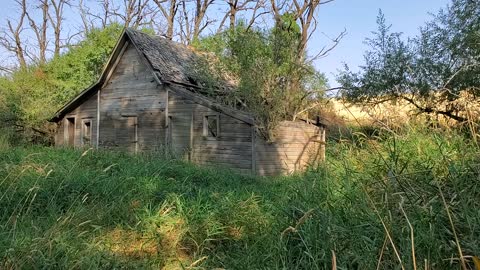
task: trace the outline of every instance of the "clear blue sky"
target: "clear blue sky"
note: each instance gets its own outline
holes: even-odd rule
[[[436,13],[441,8],[445,7],[451,1],[447,0],[337,0],[321,7],[318,14],[318,28],[309,45],[309,51],[312,55],[329,42],[325,35],[333,38],[346,28],[347,34],[338,46],[326,57],[319,60],[315,63],[318,69],[326,74],[332,87],[337,85],[334,79],[338,69],[342,68],[344,63],[348,64],[354,70],[363,63],[363,52],[367,49],[363,42],[366,37],[370,36],[372,31],[376,30],[376,17],[380,8],[384,13],[388,23],[392,23],[392,31],[404,32],[404,37],[417,35],[418,28],[431,18],[431,13]],[[5,25],[4,17],[16,18],[15,11],[14,0],[0,0],[1,5],[0,14],[1,26]],[[0,53],[1,58],[3,59],[4,53]],[[87,0],[87,2],[94,0]]]
[[[329,36],[333,37],[339,33],[345,28],[347,30],[347,34],[338,46],[326,57],[317,61],[316,65],[318,69],[326,74],[329,79],[330,86],[336,86],[335,77],[337,70],[343,68],[343,63],[347,63],[354,70],[363,63],[363,53],[367,48],[363,43],[366,37],[371,36],[371,32],[376,30],[376,19],[379,9],[382,9],[388,23],[392,25],[392,31],[404,33],[404,37],[417,35],[419,27],[432,18],[431,13],[436,14],[439,9],[446,7],[450,1],[446,0],[337,0],[327,5],[323,6],[319,13],[319,28],[318,32],[323,32]],[[326,41],[322,33],[318,33],[312,40],[309,48],[312,53],[318,50]]]

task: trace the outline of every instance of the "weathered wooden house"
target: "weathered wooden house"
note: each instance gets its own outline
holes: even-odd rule
[[[57,112],[50,120],[57,123],[55,145],[64,146],[124,149],[132,152],[169,149],[177,155],[199,164],[224,166],[233,168],[245,173],[268,175],[288,173],[304,168],[307,164],[323,159],[325,135],[323,126],[300,121],[296,122],[283,121],[277,128],[275,142],[266,142],[256,131],[254,117],[244,112],[224,106],[194,91],[202,86],[192,74],[195,68],[193,64],[196,54],[186,46],[160,37],[154,37],[138,31],[128,29],[124,31],[98,81],[82,92]]]

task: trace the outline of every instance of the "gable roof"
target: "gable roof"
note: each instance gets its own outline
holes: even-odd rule
[[[159,74],[163,82],[172,82],[182,84],[188,84],[195,85],[194,78],[197,77],[194,67],[199,60],[197,55],[185,45],[157,36],[152,36],[145,33],[128,28],[126,32],[134,44],[138,51],[142,53],[149,62],[152,68]]]
[[[171,85],[170,89],[184,96],[187,96],[200,104],[221,112],[250,124],[254,123],[253,117],[245,112],[234,109],[228,108],[209,99],[208,97],[199,95],[173,86],[178,85],[186,86],[190,88],[202,88],[202,83],[198,78],[198,62],[201,58],[189,48],[182,44],[160,37],[151,36],[145,33],[129,28],[124,30],[98,80],[88,88],[84,90],[59,110],[55,114],[49,121],[54,122],[61,120],[64,116],[77,107],[85,100],[95,94],[107,80],[109,71],[115,67],[116,59],[120,56],[127,41],[131,41],[139,53],[144,59],[152,70],[155,78],[159,84],[164,84]]]

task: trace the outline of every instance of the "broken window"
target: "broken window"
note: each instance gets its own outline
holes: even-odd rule
[[[92,121],[89,119],[85,119],[87,120],[83,120],[82,129],[82,141],[83,145],[91,145],[92,129]]]
[[[203,130],[203,136],[207,137],[211,137],[215,138],[219,136],[219,116],[217,115],[208,115],[204,117]]]
[[[72,146],[74,146],[75,142],[75,117],[70,117],[66,118],[66,139],[67,145]]]

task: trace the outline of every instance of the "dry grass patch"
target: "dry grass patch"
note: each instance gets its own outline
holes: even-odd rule
[[[147,237],[135,231],[117,228],[112,231],[108,233],[103,237],[105,242],[106,249],[114,254],[119,256],[132,258],[136,259],[152,257],[153,256],[157,256],[160,252],[158,244],[151,237]]]

